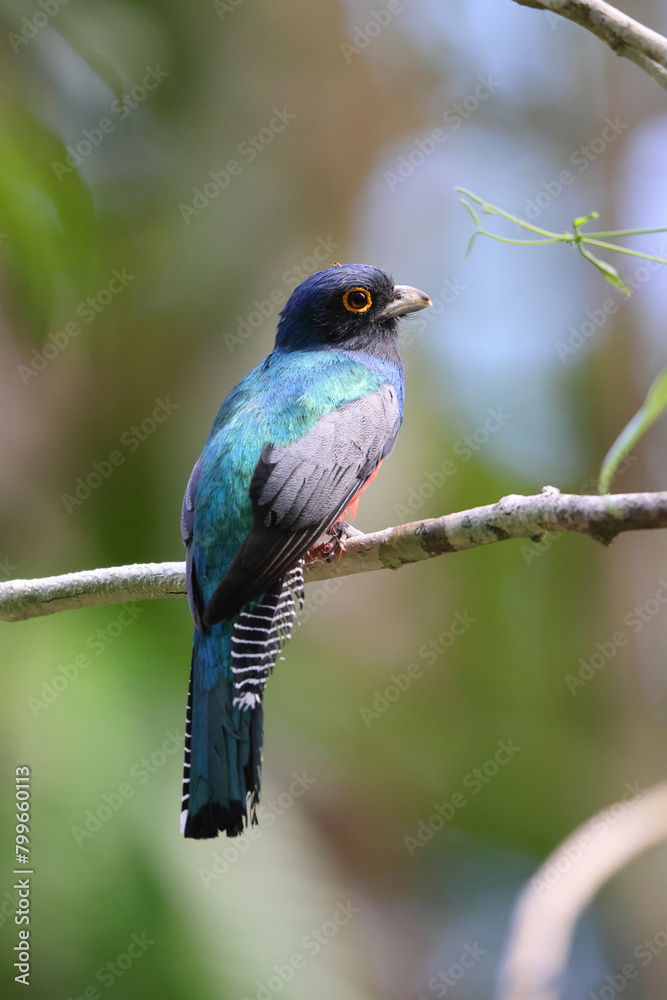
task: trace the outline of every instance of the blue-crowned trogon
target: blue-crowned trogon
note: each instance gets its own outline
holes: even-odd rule
[[[259,797],[262,738],[262,700],[265,683],[290,632],[303,594],[303,562],[308,550],[343,518],[393,448],[403,417],[404,374],[397,346],[397,317],[430,305],[428,297],[413,287],[397,285],[382,271],[367,265],[337,265],[310,276],[294,290],[281,314],[273,352],[232,390],[221,406],[207,442],[188,482],[182,509],[182,533],[187,553],[187,591],[195,628],[187,714],[181,830],[187,838],[208,838],[222,831],[234,837],[255,814]]]

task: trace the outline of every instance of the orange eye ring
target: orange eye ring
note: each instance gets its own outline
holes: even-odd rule
[[[343,296],[343,304],[347,310],[356,313],[364,313],[371,307],[372,303],[371,296],[367,289],[360,286],[347,290]]]

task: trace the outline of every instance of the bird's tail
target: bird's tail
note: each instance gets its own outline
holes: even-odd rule
[[[232,621],[223,621],[201,632],[195,629],[190,678],[185,736],[185,761],[181,813],[181,831],[185,837],[200,839],[215,837],[220,830],[230,836],[240,835],[248,822],[255,823],[260,793],[260,773],[263,738],[263,716],[262,697],[265,683],[285,642],[290,636],[297,609],[303,599],[303,578],[300,565]]]
[[[261,752],[263,740],[263,708],[260,700],[253,708],[242,710],[232,704],[233,688],[221,670],[217,681],[210,687],[206,686],[207,662],[220,646],[230,645],[211,633],[219,631],[217,627],[205,635],[195,632],[189,687],[185,734],[185,759],[181,814],[181,830],[185,837],[199,839],[215,837],[220,830],[233,837],[241,834],[247,821],[256,822],[255,813],[259,799]]]

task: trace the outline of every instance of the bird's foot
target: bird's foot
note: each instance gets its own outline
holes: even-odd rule
[[[323,541],[316,544],[308,550],[306,557],[306,563],[322,561],[330,562],[337,544],[333,541]]]
[[[346,549],[345,543],[347,539],[365,534],[353,527],[346,521],[339,521],[326,531],[331,540],[321,541],[310,549],[307,557],[308,561],[319,560],[330,562],[337,553],[339,558]]]
[[[332,526],[328,533],[332,535],[334,539],[334,545],[338,547],[342,553],[346,549],[345,542],[349,539],[355,537],[362,536],[364,533],[353,527],[348,521],[342,520]]]

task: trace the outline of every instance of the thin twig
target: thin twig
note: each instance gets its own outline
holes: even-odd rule
[[[618,55],[629,59],[634,62],[667,90],[667,38],[628,16],[603,0],[514,0],[520,5],[553,12],[586,28],[600,38]]]
[[[574,532],[584,534],[608,546],[621,532],[646,529],[667,528],[667,492],[623,494],[600,496],[561,494],[557,488],[547,486],[536,496],[510,495],[491,505],[389,528],[370,534],[355,535],[345,541],[345,550],[330,560],[312,559],[306,565],[307,582],[382,569],[395,569],[433,557],[510,539],[526,538],[539,542],[546,532]],[[116,567],[33,580],[17,580],[0,584],[0,620],[15,621],[51,614],[63,610],[154,598],[180,597],[185,594],[184,563],[173,562]]]

